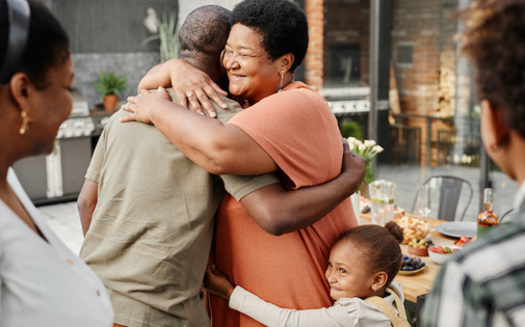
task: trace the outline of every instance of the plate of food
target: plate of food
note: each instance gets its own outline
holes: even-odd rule
[[[419,258],[413,257],[406,255],[403,254],[402,259],[402,266],[398,273],[398,274],[403,275],[411,275],[416,274],[423,270],[426,266],[424,262]]]
[[[451,237],[460,238],[465,235],[467,238],[471,238],[477,235],[477,222],[471,222],[453,221],[451,222],[447,222],[436,226],[435,229],[442,234]]]
[[[401,270],[397,273],[400,275],[413,275],[418,273],[424,269],[425,269],[426,266],[424,266],[418,269],[409,271],[410,270]]]

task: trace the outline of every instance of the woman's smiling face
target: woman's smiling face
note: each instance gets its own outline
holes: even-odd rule
[[[230,83],[229,90],[232,95],[247,100],[251,103],[256,103],[265,97],[278,91],[280,83],[280,60],[270,60],[267,52],[262,46],[262,35],[257,31],[244,25],[237,23],[232,28],[223,55],[223,65],[227,71]]]

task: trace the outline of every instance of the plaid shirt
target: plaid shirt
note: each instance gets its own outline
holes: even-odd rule
[[[441,326],[445,327],[462,326],[525,326],[525,204],[522,200],[520,209],[510,222],[505,222],[494,228],[478,240],[468,245],[443,266],[435,280],[432,290],[426,297],[421,318],[421,326]]]

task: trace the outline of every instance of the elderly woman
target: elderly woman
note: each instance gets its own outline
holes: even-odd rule
[[[525,246],[525,34],[525,2],[521,0],[475,0],[463,14],[466,19],[466,28],[462,37],[463,51],[472,61],[476,70],[476,83],[481,109],[481,134],[484,146],[492,160],[510,177],[518,182],[520,186],[515,198],[513,215],[498,226],[493,228],[444,264],[435,281],[433,288],[426,299],[422,316],[422,326],[525,326],[525,256],[522,251]]]
[[[235,6],[231,17],[232,27],[223,56],[223,64],[230,80],[230,93],[249,108],[238,114],[225,125],[214,119],[193,113],[173,104],[162,89],[156,93],[142,92],[143,98],[133,97],[124,108],[133,112],[126,120],[137,120],[154,124],[191,159],[208,171],[220,174],[256,174],[277,171],[290,189],[319,184],[336,177],[340,173],[342,153],[341,137],[336,120],[323,98],[305,84],[293,81],[293,71],[304,59],[308,42],[308,28],[305,14],[289,0],[246,0]],[[218,215],[214,256],[216,266],[226,274],[229,279],[260,295],[264,299],[283,307],[305,309],[331,306],[328,287],[323,274],[329,249],[337,237],[344,231],[357,226],[350,201],[345,201],[325,217],[309,227],[277,237],[265,233],[230,195],[223,199]],[[212,296],[212,321],[215,326],[258,325],[253,320],[229,309],[224,300]],[[173,81],[183,81],[193,74],[188,67],[177,63],[169,63]],[[153,78],[154,82],[165,83],[169,78],[165,76]],[[203,92],[196,90],[189,98],[200,96]],[[156,70],[156,74],[170,73],[163,68]],[[142,86],[151,87],[153,83],[142,82]]]
[[[24,192],[11,167],[14,163],[22,158],[51,153],[59,125],[68,118],[72,108],[70,89],[73,79],[72,64],[67,34],[52,15],[40,2],[4,0],[0,2],[0,120],[3,124],[0,133],[0,232],[0,326],[111,326],[113,313],[104,285],[90,269],[58,239],[45,222]]]

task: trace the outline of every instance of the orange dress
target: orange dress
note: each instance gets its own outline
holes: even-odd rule
[[[235,285],[239,285],[269,302],[285,308],[306,309],[332,306],[324,274],[330,249],[336,238],[344,231],[358,225],[349,200],[344,201],[325,217],[309,227],[277,237],[264,232],[234,198],[226,195],[218,209],[215,243],[212,256],[216,265]],[[340,173],[343,148],[337,121],[323,98],[303,83],[293,82],[284,91],[266,98],[250,108],[238,114],[229,122],[240,128],[254,139],[272,158],[280,168],[285,185],[291,188],[314,185],[330,180]],[[229,308],[227,301],[212,295],[210,299],[212,326],[263,326],[256,321]]]

